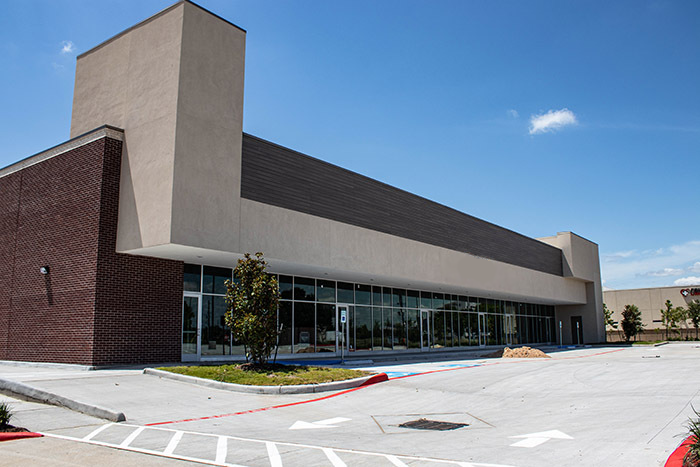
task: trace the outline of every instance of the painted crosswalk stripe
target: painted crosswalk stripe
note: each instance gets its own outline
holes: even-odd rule
[[[224,436],[218,436],[216,458],[215,462],[220,463],[225,463],[226,458],[227,454],[227,438]]]
[[[113,424],[107,424],[101,426],[83,438],[81,438],[85,441],[88,441],[105,429],[112,425]]]
[[[119,446],[122,447],[128,447],[135,439],[146,427],[142,426],[133,431]]]
[[[270,462],[271,467],[283,467],[282,460],[278,450],[275,444],[271,442],[265,442],[266,446],[268,455]]]
[[[386,457],[394,466],[399,467],[408,467],[407,465],[395,456],[391,455],[387,455]]]
[[[168,445],[163,453],[165,455],[172,455],[175,449],[182,438],[184,433],[183,431],[175,431]]]
[[[322,448],[322,450],[327,457],[333,465],[335,467],[347,467],[346,465],[331,448]]]

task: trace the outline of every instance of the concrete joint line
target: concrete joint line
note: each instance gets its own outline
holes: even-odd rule
[[[212,388],[245,393],[268,394],[295,394],[314,393],[355,388],[366,384],[369,380],[379,375],[373,375],[347,380],[334,382],[315,384],[286,386],[282,385],[278,386],[255,386],[243,385],[232,383],[227,383],[189,376],[151,368],[147,368],[143,370],[144,374],[148,374],[177,381],[190,383]]]
[[[127,421],[125,415],[121,412],[117,412],[97,406],[81,402],[55,394],[21,383],[0,378],[0,392],[10,396],[17,397],[26,400],[63,407],[91,416],[115,422]]]

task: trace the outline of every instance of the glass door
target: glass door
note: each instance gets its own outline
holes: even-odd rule
[[[478,313],[479,337],[479,347],[485,347],[487,340],[487,330],[486,313]]]
[[[504,315],[504,322],[506,341],[506,346],[512,346],[513,342],[513,315]]]
[[[182,361],[195,361],[199,360],[201,353],[201,299],[199,294],[185,294],[183,301],[182,349]]]
[[[426,351],[430,349],[430,324],[430,310],[420,310],[420,323],[421,345],[421,351]]]

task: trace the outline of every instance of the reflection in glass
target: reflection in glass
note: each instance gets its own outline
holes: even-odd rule
[[[406,332],[405,310],[398,308],[394,308],[392,312],[393,328],[393,337],[392,341],[394,350],[405,349],[407,348],[406,337]]]
[[[296,302],[294,305],[294,349],[295,353],[305,353],[314,352],[315,336],[315,303]]]
[[[199,292],[201,285],[201,265],[184,264],[184,282],[183,287],[185,291]]]
[[[433,308],[432,303],[432,293],[423,291],[421,293],[420,291],[421,303],[421,308],[429,309]]]
[[[421,304],[420,303],[420,295],[419,291],[413,290],[408,290],[407,293],[407,305],[405,305],[409,308],[420,308]]]
[[[376,306],[381,306],[382,304],[382,288],[377,286],[372,286],[372,304]]]
[[[382,315],[381,308],[375,307],[372,310],[372,319],[373,341],[373,350],[383,350]]]
[[[197,324],[198,302],[198,298],[185,296],[183,303],[183,324],[182,347],[182,354],[197,354]]]
[[[406,312],[407,331],[408,337],[408,348],[420,348],[420,322],[419,324],[420,310],[411,309]]]
[[[293,280],[292,276],[280,275],[278,280],[279,284],[280,296],[281,299],[290,300],[293,298]]]
[[[335,281],[319,280],[321,279],[317,280],[316,296],[316,300],[324,302],[336,302],[335,291]]]
[[[336,352],[336,318],[335,305],[325,304],[317,304],[316,309],[316,352]]]
[[[278,340],[278,353],[285,354],[292,353],[292,301],[279,301],[278,324],[278,329],[282,328]]]
[[[338,282],[337,285],[337,303],[343,303],[354,304],[354,292],[352,283]]]
[[[441,348],[445,346],[445,315],[444,311],[435,311],[434,314],[433,341],[433,348]]]
[[[311,278],[296,277],[295,275],[294,280],[294,299],[296,300],[315,301],[315,279]]]
[[[421,349],[428,349],[431,345],[431,341],[430,336],[432,335],[430,327],[431,319],[431,311],[427,310],[420,310],[421,322]]]
[[[202,317],[201,340],[201,355],[225,355],[230,354],[230,332],[225,323],[226,304],[223,296],[202,295]]]
[[[203,293],[224,294],[227,292],[225,284],[224,284],[226,280],[231,280],[232,276],[232,269],[208,266],[203,266]]]
[[[371,305],[371,286],[367,285],[359,284],[355,284],[355,303],[363,305]]]
[[[383,338],[384,336],[383,345],[383,350],[392,350],[392,317],[391,308],[382,308],[383,328]]]
[[[356,350],[372,350],[372,310],[370,307],[362,306],[355,306],[355,317],[356,321],[355,330],[355,346]]]

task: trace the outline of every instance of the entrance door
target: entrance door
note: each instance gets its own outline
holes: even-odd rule
[[[183,301],[182,342],[182,361],[195,361],[199,360],[201,353],[201,297],[197,294],[185,294]]]
[[[512,346],[513,342],[513,315],[504,315],[504,322],[506,341],[506,346]]]
[[[572,316],[571,318],[572,340],[573,345],[583,345],[583,337],[582,316]]]
[[[485,347],[487,340],[487,330],[486,313],[478,313],[479,337],[479,347]]]
[[[430,323],[430,310],[420,310],[420,325],[421,343],[420,347],[421,351],[429,351],[431,342]]]

